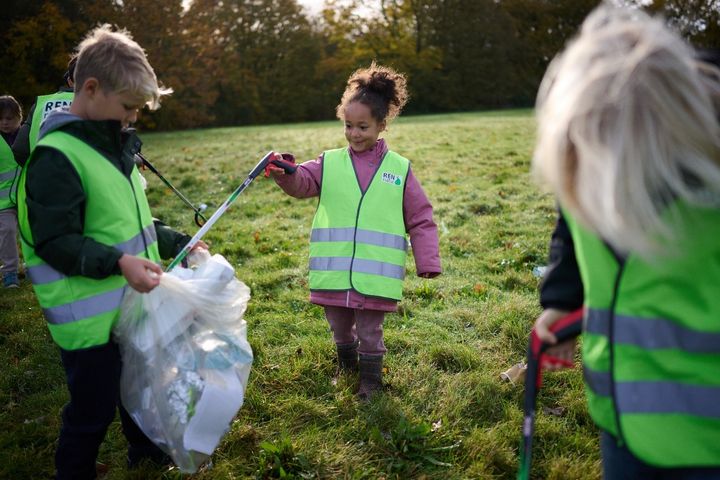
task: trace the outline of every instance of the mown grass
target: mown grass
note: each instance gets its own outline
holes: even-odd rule
[[[354,398],[352,378],[333,386],[334,348],[321,308],[307,302],[307,238],[316,201],[289,199],[268,179],[258,178],[207,236],[213,251],[223,254],[237,269],[237,276],[251,287],[253,296],[246,315],[249,339],[256,355],[244,406],[208,467],[193,477],[199,479],[292,478],[403,479],[474,479],[513,478],[517,469],[523,387],[502,382],[498,374],[524,357],[529,327],[539,311],[533,266],[543,265],[554,217],[553,200],[534,185],[528,173],[535,126],[530,111],[513,111],[400,118],[386,135],[390,147],[411,159],[413,169],[434,204],[445,274],[434,280],[418,279],[411,256],[399,312],[386,316],[387,374],[389,390],[363,405]],[[54,444],[59,426],[59,413],[66,398],[59,356],[47,332],[28,282],[20,290],[0,292],[0,361],[4,365],[0,385],[0,478],[46,478],[52,474]],[[212,213],[267,150],[291,151],[301,160],[313,159],[323,150],[345,144],[339,122],[244,128],[231,128],[145,135],[144,155],[195,203],[207,203]],[[539,405],[560,408],[560,415],[538,414],[533,477],[553,479],[599,479],[598,436],[585,407],[579,370],[547,375]],[[148,196],[156,216],[179,229],[194,233],[193,214],[148,171]],[[125,442],[116,421],[98,457],[111,467],[107,478],[181,478],[178,470],[145,469],[128,475],[124,467]]]

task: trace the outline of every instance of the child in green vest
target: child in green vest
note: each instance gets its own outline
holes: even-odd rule
[[[317,159],[303,163],[293,174],[285,175],[283,170],[271,165],[267,170],[286,193],[297,198],[321,197],[313,223],[310,241],[310,302],[323,306],[336,344],[339,372],[360,371],[359,398],[366,399],[382,387],[383,357],[386,351],[383,339],[383,322],[385,313],[395,311],[402,296],[402,282],[405,274],[406,232],[410,237],[418,275],[427,279],[441,274],[437,228],[432,216],[432,206],[411,169],[409,161],[391,150],[379,136],[400,112],[408,98],[405,76],[391,69],[373,64],[369,68],[361,69],[351,75],[337,111],[337,116],[344,124],[347,147],[325,151]]]
[[[19,288],[18,271],[19,258],[17,244],[17,212],[12,199],[11,191],[15,183],[18,169],[11,147],[18,132],[22,116],[22,108],[12,96],[0,96],[0,133],[3,137],[0,141],[0,274],[4,288]]]
[[[31,107],[27,117],[20,127],[12,147],[16,162],[20,165],[23,166],[29,157],[37,142],[41,124],[51,111],[62,108],[69,108],[72,102],[73,96],[73,82],[75,66],[77,60],[77,56],[73,55],[68,63],[66,72],[63,76],[64,85],[59,88],[57,92],[39,96]]]
[[[107,429],[119,408],[123,432],[129,442],[128,463],[132,468],[145,459],[166,462],[170,459],[144,435],[119,402],[119,383],[122,365],[118,347],[111,337],[111,330],[119,315],[122,297],[128,285],[139,292],[149,292],[159,284],[160,259],[174,256],[190,238],[155,222],[151,215],[134,160],[142,142],[134,135],[122,130],[136,120],[139,109],[146,105],[153,109],[158,107],[160,98],[172,91],[160,86],[142,48],[125,32],[112,32],[108,25],[92,30],[79,46],[75,75],[75,97],[69,111],[53,111],[43,123],[38,144],[27,163],[18,192],[20,227],[27,269],[53,338],[60,348],[70,399],[62,414],[62,424],[55,459],[58,479],[90,479],[96,477],[96,458]]]
[[[719,479],[720,473],[720,298],[716,289],[720,279],[720,111],[720,69],[696,62],[691,48],[660,21],[641,12],[603,6],[587,17],[577,38],[551,63],[538,95],[538,138],[532,167],[557,196],[562,212],[551,243],[551,264],[540,292],[544,311],[534,324],[538,336],[547,343],[558,343],[550,328],[569,311],[583,306],[583,369],[589,413],[599,428],[604,479]],[[547,353],[564,360],[574,360],[574,342],[565,342]]]

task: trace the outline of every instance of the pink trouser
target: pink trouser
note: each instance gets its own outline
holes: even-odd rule
[[[18,258],[17,235],[17,214],[15,208],[0,210],[0,273],[16,273],[18,269],[19,258]]]
[[[376,310],[356,309],[333,306],[325,306],[325,314],[333,334],[335,344],[347,344],[359,341],[358,353],[368,355],[383,355],[386,351],[383,339],[383,324],[385,312]]]

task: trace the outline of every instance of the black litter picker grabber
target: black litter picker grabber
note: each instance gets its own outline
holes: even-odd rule
[[[547,349],[554,345],[542,342],[533,329],[530,335],[527,357],[527,369],[525,381],[524,404],[524,416],[522,430],[522,442],[520,456],[520,466],[517,477],[518,480],[529,480],[530,472],[532,456],[532,439],[534,431],[534,426],[537,396],[542,384],[542,372],[543,358]],[[557,338],[558,344],[581,335],[582,327],[583,309],[578,309],[563,317],[552,325],[551,330]]]
[[[180,252],[176,256],[165,271],[169,271],[180,264],[190,251],[224,213],[236,199],[270,163],[284,169],[287,174],[294,173],[297,167],[293,164],[277,158],[280,154],[270,151],[263,157],[249,173],[247,177],[241,185],[235,189],[223,203],[201,227]]]
[[[154,165],[147,160],[139,151],[135,155],[138,166],[146,167],[153,173],[168,187],[189,207],[195,212],[194,220],[197,226],[201,227],[207,220],[202,213],[207,207],[205,204],[201,204],[200,208],[196,207],[178,190],[156,169]]]

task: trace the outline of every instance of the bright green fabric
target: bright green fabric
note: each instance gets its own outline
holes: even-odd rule
[[[682,233],[675,251],[652,262],[631,253],[621,267],[609,249],[598,237],[581,226],[570,215],[565,214],[573,239],[585,293],[586,322],[583,340],[583,362],[587,370],[596,372],[595,381],[604,375],[607,380],[603,385],[605,395],[593,390],[586,370],[586,389],[590,414],[600,427],[619,437],[636,456],[649,464],[663,467],[720,466],[720,380],[720,295],[716,294],[720,273],[720,210],[677,204],[667,210],[666,219],[677,222],[677,231]]]
[[[71,105],[74,98],[74,92],[56,92],[56,93],[40,96],[37,98],[33,114],[30,125],[29,140],[30,152],[32,152],[37,145],[40,128],[41,123],[51,111],[67,106]]]
[[[160,261],[157,244],[154,238],[141,234],[142,230],[154,233],[153,221],[137,169],[133,169],[130,183],[121,172],[99,153],[81,140],[62,132],[55,131],[45,136],[38,144],[59,150],[66,156],[77,172],[86,195],[84,235],[104,244],[118,247],[134,240],[142,246],[137,255],[156,262]],[[117,274],[101,280],[80,276],[68,277],[53,270],[36,254],[32,244],[32,236],[27,217],[27,209],[25,201],[25,175],[20,180],[19,199],[19,223],[23,236],[22,247],[31,280],[46,317],[52,337],[61,348],[68,350],[86,348],[107,343],[113,325],[119,314],[120,297],[114,295],[110,303],[97,299],[117,293],[127,285],[123,276]],[[104,311],[92,315],[85,313],[81,306],[93,302],[101,305]],[[42,281],[31,273],[39,270],[49,271],[56,277],[51,281]],[[57,311],[62,312],[62,320],[56,320]]]
[[[15,161],[11,147],[2,139],[0,139],[0,210],[12,208],[15,206],[12,200],[11,190],[13,186],[15,178],[19,171],[17,163]]]
[[[353,289],[365,295],[398,300],[402,297],[403,279],[380,274],[358,271],[361,261],[370,261],[372,268],[387,266],[399,277],[403,276],[406,256],[405,229],[402,206],[405,183],[409,169],[408,160],[391,151],[386,154],[379,166],[365,193],[361,191],[348,150],[344,148],[324,152],[320,201],[312,224],[313,232],[319,229],[354,229],[365,234],[391,237],[398,241],[402,238],[403,248],[388,247],[351,239],[342,241],[311,241],[310,252],[311,265],[310,276],[310,290],[322,290],[343,291]],[[341,270],[319,270],[313,268],[313,261],[322,258],[345,259],[348,267]]]

